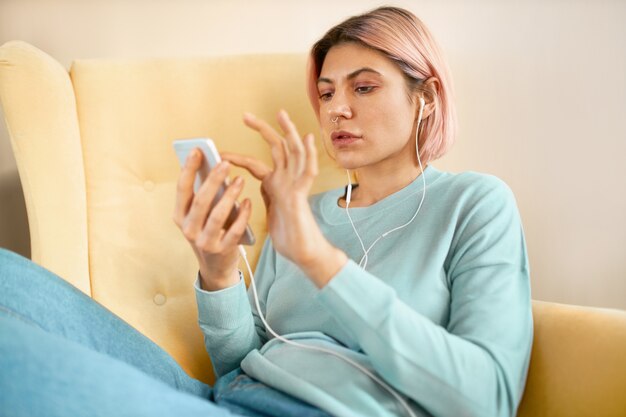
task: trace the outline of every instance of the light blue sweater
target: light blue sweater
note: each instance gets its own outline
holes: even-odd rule
[[[311,197],[311,208],[325,237],[349,256],[350,260],[321,291],[295,265],[274,251],[270,239],[266,241],[255,273],[262,311],[275,332],[301,343],[321,346],[338,351],[377,373],[409,402],[416,415],[455,416],[514,416],[524,388],[533,336],[528,261],[520,218],[512,192],[499,178],[477,173],[449,174],[430,166],[425,169],[427,188],[424,204],[415,220],[407,227],[380,240],[370,253],[366,271],[357,266],[363,251],[345,212],[336,202],[345,191],[341,188]],[[248,295],[242,281],[236,286],[210,293],[196,287],[200,323],[216,374],[220,376],[240,366],[248,375],[338,416],[406,416],[398,401],[364,374],[335,356],[287,345],[267,334],[254,308],[251,288]],[[418,177],[412,184],[369,207],[349,209],[366,248],[383,233],[407,222],[414,214],[422,194],[422,177]]]

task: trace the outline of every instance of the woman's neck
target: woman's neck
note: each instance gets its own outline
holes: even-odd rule
[[[386,170],[362,168],[356,171],[358,182],[358,187],[354,188],[351,195],[350,207],[366,207],[376,203],[394,193],[404,188],[418,178],[421,173],[420,167],[410,167],[399,172],[397,167],[390,167]],[[345,197],[339,200],[339,204],[342,208],[346,206]]]

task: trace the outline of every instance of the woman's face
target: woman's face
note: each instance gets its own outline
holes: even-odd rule
[[[398,164],[414,164],[415,152],[414,130],[417,117],[417,100],[409,100],[406,80],[402,72],[395,63],[379,52],[356,43],[344,43],[331,48],[325,58],[317,84],[320,104],[320,122],[327,148],[341,166],[347,169],[354,169],[366,167],[386,167],[390,170],[398,169]]]

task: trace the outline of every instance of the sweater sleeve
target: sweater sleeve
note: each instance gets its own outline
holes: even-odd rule
[[[204,337],[205,347],[210,356],[215,375],[219,377],[239,367],[241,362],[250,351],[260,348],[267,340],[264,326],[258,314],[251,287],[246,294],[246,287],[242,276],[239,283],[231,287],[217,291],[206,291],[201,288],[199,278],[195,284],[195,289],[199,318],[199,324]],[[268,237],[264,244],[255,274],[255,278],[259,296],[259,303],[264,314],[268,292],[275,275],[275,253],[271,248],[271,242]]]
[[[350,260],[318,294],[319,300],[356,339],[378,373],[390,384],[434,415],[493,416],[510,416],[515,414],[524,387],[532,340],[532,318],[527,258],[521,223],[513,195],[505,184],[498,181],[466,205],[458,219],[446,267],[451,297],[449,321],[445,327],[435,324],[399,299],[394,289],[380,279],[363,270]]]
[[[260,338],[256,333],[246,293],[244,280],[240,279],[239,283],[231,287],[217,291],[206,291],[201,288],[198,280],[195,285],[196,298],[198,306],[199,324],[204,337],[205,347],[210,356],[215,375],[219,377],[237,368],[248,352],[261,346]]]

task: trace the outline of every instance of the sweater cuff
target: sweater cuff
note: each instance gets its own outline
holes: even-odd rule
[[[340,323],[349,323],[353,331],[359,332],[372,327],[376,328],[388,315],[396,297],[395,290],[375,276],[360,268],[353,260],[349,260],[344,266],[318,293],[316,297],[321,304],[325,306]]]
[[[206,291],[201,288],[199,275],[194,285],[198,309],[199,324],[222,329],[231,329],[239,327],[242,323],[249,319],[250,313],[250,306],[242,273],[239,270],[240,281],[234,285],[221,290],[213,291]]]

